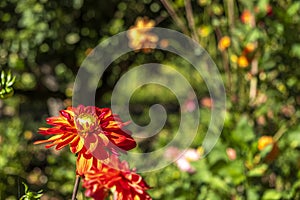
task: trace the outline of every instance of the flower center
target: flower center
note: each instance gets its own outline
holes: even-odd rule
[[[93,115],[85,113],[83,113],[76,117],[76,126],[78,131],[81,136],[84,136],[90,132],[93,132],[96,128],[96,117]]]

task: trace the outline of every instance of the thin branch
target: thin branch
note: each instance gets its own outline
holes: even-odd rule
[[[250,89],[249,94],[250,104],[255,100],[257,93],[257,83],[258,65],[258,58],[257,54],[256,54],[251,62],[251,73],[252,77],[250,81]],[[256,23],[255,18],[254,16],[251,17],[250,25],[253,29],[254,28],[256,27]],[[258,42],[257,44],[257,40],[254,44],[255,48],[257,48]]]
[[[160,0],[166,9],[169,14],[178,26],[183,32],[183,33],[188,34],[188,31],[185,26],[183,22],[180,18],[176,13],[174,9],[168,0]]]
[[[287,130],[286,126],[284,125],[281,127],[280,128],[275,134],[273,137],[274,140],[277,141],[280,139]]]
[[[227,12],[229,24],[229,28],[231,32],[233,30],[235,25],[234,22],[234,1],[232,0],[227,0]],[[228,77],[229,84],[228,82],[229,89],[229,93],[231,94],[232,88],[232,79],[230,71],[230,65],[228,59],[228,54],[225,55],[225,52],[222,52],[223,61],[224,60],[226,61],[224,65],[225,70],[228,74],[227,73]]]
[[[257,91],[257,81],[258,65],[258,61],[256,56],[252,61],[251,64],[251,73],[252,77],[250,81],[250,89],[249,94],[250,102],[253,102],[256,97]]]
[[[222,62],[225,72],[225,73],[227,76],[227,86],[229,94],[231,95],[232,85],[232,80],[230,67],[228,57],[228,53],[226,51],[222,51],[224,52],[221,52],[222,56]],[[222,37],[222,34],[220,28],[216,27],[215,29],[216,37],[217,35],[217,39],[219,42]]]
[[[79,186],[80,180],[80,176],[78,175],[77,174],[76,179],[74,185],[72,197],[72,200],[77,200],[77,198],[76,198]]]
[[[230,29],[232,30],[234,27],[235,26],[234,21],[234,1],[232,0],[227,0],[228,17],[229,25]]]
[[[167,18],[166,16],[159,16],[155,18],[155,25],[158,25],[159,24]]]
[[[189,27],[192,32],[192,37],[195,41],[199,42],[199,39],[196,31],[194,19],[193,12],[191,4],[191,1],[189,0],[185,0],[185,7],[186,11],[187,19],[189,26]]]

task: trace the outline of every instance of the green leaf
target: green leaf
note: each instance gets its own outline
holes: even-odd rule
[[[210,152],[208,156],[209,164],[211,167],[217,164],[223,163],[226,164],[227,158],[226,149],[219,141],[211,152]]]
[[[288,139],[288,143],[290,144],[290,147],[294,149],[300,146],[300,128],[297,129],[293,131],[289,132],[286,134]]]
[[[291,55],[294,57],[300,58],[300,44],[299,43],[297,44],[293,44],[290,51]]]
[[[232,133],[232,137],[236,142],[241,143],[246,143],[254,139],[255,138],[255,134],[254,133],[251,125],[250,125],[248,117],[244,116],[242,116],[242,117],[238,123],[236,128]]]
[[[219,173],[224,177],[228,178],[236,185],[237,185],[244,181],[246,178],[244,171],[244,165],[242,161],[241,160],[237,160],[233,162],[231,162],[224,167],[220,169]]]
[[[300,2],[296,2],[292,4],[287,10],[287,14],[290,16],[292,16],[296,14],[300,9]]]
[[[268,7],[269,1],[270,0],[261,0],[259,1],[258,2],[258,6],[259,10],[265,12],[267,5]]]
[[[257,189],[251,188],[250,187],[247,191],[247,199],[256,200],[260,199],[259,196],[258,191],[257,193]]]
[[[211,187],[222,192],[226,192],[226,193],[230,191],[230,189],[228,185],[224,182],[224,180],[219,177],[215,176],[216,177],[212,177],[210,181],[210,183]]]
[[[248,36],[246,40],[248,41],[246,42],[252,42],[256,41],[262,36],[262,32],[258,29],[256,28],[257,29],[253,29]]]
[[[263,164],[261,165],[260,165],[249,171],[248,174],[249,177],[259,177],[263,175],[266,171],[268,169],[268,165],[267,164]]]
[[[275,200],[280,199],[282,196],[281,192],[274,190],[268,190],[266,191],[265,191],[263,195],[262,200],[271,200],[269,199]]]
[[[25,189],[25,193],[27,193],[28,189],[27,183],[26,185],[23,181],[22,184],[24,185]]]
[[[276,62],[272,60],[268,60],[268,61],[262,63],[260,66],[266,70],[272,69],[272,68],[276,67]]]
[[[261,152],[260,150],[260,156],[263,158],[267,156],[268,154],[269,153],[270,153],[273,147],[272,143],[271,145],[270,143],[269,145],[265,147]]]
[[[66,37],[65,39],[68,44],[73,44],[77,43],[80,39],[80,37],[78,33],[69,33]]]

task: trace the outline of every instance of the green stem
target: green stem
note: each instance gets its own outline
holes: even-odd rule
[[[274,140],[277,141],[280,139],[287,130],[286,126],[282,126],[275,134],[273,137]]]
[[[76,178],[73,190],[72,199],[73,200],[77,200],[77,198],[76,198],[79,186],[80,180],[80,176],[78,175],[76,175]]]

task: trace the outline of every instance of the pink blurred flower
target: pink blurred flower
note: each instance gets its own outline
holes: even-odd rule
[[[179,156],[180,152],[180,150],[178,148],[174,147],[170,147],[165,151],[164,155],[167,159],[172,160]]]
[[[188,149],[184,151],[182,151],[175,147],[170,147],[166,150],[165,155],[165,157],[170,160],[175,159],[179,157],[175,162],[178,168],[182,171],[190,173],[194,173],[196,171],[194,168],[190,163],[190,162],[199,160],[201,156],[199,151],[196,149]]]
[[[190,112],[194,111],[196,109],[196,105],[194,101],[192,100],[187,100],[184,104],[184,110]]]
[[[200,155],[196,149],[188,149],[188,150],[184,152],[183,157],[188,161],[196,161],[200,159]]]
[[[227,155],[230,161],[231,160],[235,160],[237,156],[236,155],[236,150],[232,148],[227,148],[226,151]]]
[[[194,167],[191,166],[190,162],[183,158],[181,158],[177,160],[176,163],[179,169],[182,171],[190,173],[194,173],[195,171]]]

